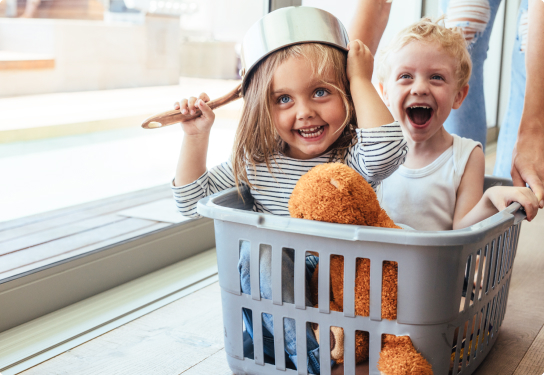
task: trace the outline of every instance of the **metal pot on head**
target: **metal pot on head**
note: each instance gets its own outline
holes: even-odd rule
[[[348,35],[343,25],[335,16],[321,9],[303,6],[281,8],[264,16],[251,27],[246,33],[243,40],[241,50],[242,74],[242,83],[229,93],[207,103],[212,110],[238,99],[243,96],[251,79],[252,73],[259,63],[269,55],[278,50],[295,44],[308,43],[321,43],[331,45],[346,52],[349,41]],[[200,110],[194,114],[182,115],[179,110],[171,110],[153,116],[145,120],[142,124],[142,128],[159,128],[195,118],[201,115]]]

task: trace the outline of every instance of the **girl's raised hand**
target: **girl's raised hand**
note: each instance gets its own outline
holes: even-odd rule
[[[496,186],[488,189],[486,193],[491,202],[499,212],[508,206],[513,202],[517,202],[523,206],[527,216],[527,220],[529,221],[533,220],[538,212],[539,206],[539,202],[532,190],[526,187],[503,187]]]
[[[364,43],[357,39],[352,41],[348,45],[347,74],[350,83],[353,79],[362,78],[370,81],[372,78],[374,58],[368,47]]]
[[[180,110],[180,112],[185,115],[190,115],[195,114],[197,110],[201,110],[201,115],[193,119],[181,122],[182,128],[186,135],[205,135],[209,134],[215,118],[215,114],[206,103],[210,101],[209,96],[205,93],[201,93],[198,98],[194,97],[190,97],[189,99],[182,99],[181,101],[174,104],[174,110]]]

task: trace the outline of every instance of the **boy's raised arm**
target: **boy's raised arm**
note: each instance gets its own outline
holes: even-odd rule
[[[394,119],[371,82],[373,69],[373,63],[374,59],[368,48],[359,40],[354,40],[348,44],[347,74],[350,84],[350,89],[356,113],[357,119],[358,127],[368,129],[392,123]]]

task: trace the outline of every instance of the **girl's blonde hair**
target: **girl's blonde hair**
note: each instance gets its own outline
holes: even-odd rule
[[[451,28],[446,28],[443,24],[444,16],[434,20],[430,18],[426,17],[402,30],[395,36],[389,45],[379,50],[376,56],[377,76],[379,82],[384,83],[389,77],[391,71],[391,67],[388,58],[391,53],[399,50],[411,42],[416,41],[438,44],[444,51],[455,58],[457,62],[455,74],[458,82],[458,88],[464,87],[468,82],[471,76],[472,64],[466,41],[462,29],[457,27]]]
[[[284,152],[287,145],[279,136],[274,125],[271,109],[272,94],[271,89],[274,72],[285,61],[290,58],[306,59],[310,63],[313,73],[322,80],[323,84],[340,93],[346,112],[344,123],[340,129],[342,133],[336,142],[330,147],[331,153],[331,160],[344,160],[345,152],[355,136],[356,122],[354,107],[350,97],[349,84],[346,72],[346,64],[347,54],[332,46],[316,43],[307,43],[290,46],[274,52],[259,64],[253,71],[244,96],[244,103],[241,119],[236,133],[232,156],[233,171],[236,185],[239,189],[241,183],[245,183],[250,187],[254,187],[248,180],[246,167],[250,165],[255,171],[257,163],[266,163],[268,169],[271,174],[271,161],[275,161],[278,153]],[[332,72],[334,82],[326,82],[323,78],[328,72]]]

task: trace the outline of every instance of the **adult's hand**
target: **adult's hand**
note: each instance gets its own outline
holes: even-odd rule
[[[513,151],[511,175],[515,186],[525,186],[526,182],[530,186],[540,203],[540,208],[544,208],[544,119],[532,119],[536,124],[525,124],[522,119],[517,141]],[[531,120],[524,120],[528,122]]]
[[[544,208],[544,88],[542,84],[544,80],[544,71],[541,63],[544,58],[544,2],[540,0],[529,0],[528,38],[526,50],[526,82],[525,101],[516,144],[513,153],[511,174],[513,179],[514,185],[519,186],[529,185],[537,197],[540,203],[540,208]]]

